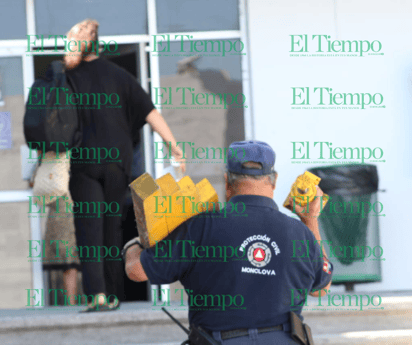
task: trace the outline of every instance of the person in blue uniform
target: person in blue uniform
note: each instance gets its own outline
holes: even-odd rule
[[[142,281],[149,279],[152,284],[168,284],[180,280],[188,295],[189,321],[191,326],[201,327],[217,341],[224,345],[239,344],[301,344],[291,338],[290,312],[294,311],[302,321],[301,311],[308,293],[314,296],[325,295],[331,284],[332,265],[328,261],[320,245],[321,238],[319,233],[317,216],[321,210],[320,199],[323,193],[318,187],[316,199],[309,204],[308,212],[298,205],[294,205],[294,209],[301,219],[300,221],[281,213],[273,200],[278,175],[274,169],[275,153],[268,144],[257,141],[232,142],[229,149],[227,170],[225,174],[227,203],[226,209],[200,214],[185,222],[154,247],[143,250],[136,239],[125,246],[126,273],[131,280]]]

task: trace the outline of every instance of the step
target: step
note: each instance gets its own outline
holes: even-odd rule
[[[153,307],[153,302],[128,302],[122,304],[120,309],[113,312],[79,313],[85,307],[53,307],[49,309],[37,310],[16,309],[12,310],[0,310],[0,344],[27,344],[36,345],[51,344],[55,345],[94,344],[163,344],[180,344],[186,337],[185,333],[164,313],[157,307]],[[359,306],[348,306],[342,307],[328,306],[322,301],[319,306],[319,298],[309,297],[303,313],[306,323],[311,327],[316,345],[331,344],[412,344],[412,299],[411,294],[403,292],[379,293],[383,301],[379,307],[364,307],[361,312]],[[167,309],[187,327],[187,310],[172,302],[172,306]],[[340,293],[347,297],[348,293]]]

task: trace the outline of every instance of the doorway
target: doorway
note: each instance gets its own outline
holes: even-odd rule
[[[104,52],[100,54],[100,58],[107,59],[112,62],[123,68],[135,77],[139,83],[141,83],[139,53],[139,44],[119,44],[116,50],[116,55],[105,54]],[[150,285],[148,282],[136,283],[127,278],[123,267],[123,296],[118,296],[120,301],[150,301]],[[138,235],[130,192],[128,189],[122,215],[122,224],[120,229],[123,233],[123,245]],[[43,55],[34,55],[34,75],[35,79],[42,77],[45,73],[48,66],[52,61],[63,59],[63,54]],[[132,167],[132,178],[135,179],[145,172],[146,168],[144,164],[145,161],[143,144],[135,142],[134,157]],[[55,274],[50,274],[48,279],[49,288],[61,288],[53,285],[59,284],[55,279],[51,280],[50,276],[55,276]],[[141,129],[140,134],[140,142],[143,142],[143,132]],[[111,46],[108,50],[114,50]],[[52,300],[50,303],[54,303]]]

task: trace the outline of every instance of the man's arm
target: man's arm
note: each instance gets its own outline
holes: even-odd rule
[[[185,165],[185,161],[183,157],[183,153],[181,149],[177,146],[176,141],[169,127],[163,117],[157,109],[153,109],[146,117],[146,122],[152,127],[153,131],[157,132],[162,138],[165,143],[169,146],[169,143],[171,143],[171,147],[172,153],[174,157],[181,165],[182,170],[184,173],[186,168]]]
[[[126,274],[131,281],[140,282],[147,281],[148,278],[143,268],[140,260],[140,256],[142,252],[142,250],[138,245],[134,245],[127,249],[126,254],[125,266]]]
[[[323,246],[319,230],[318,219],[316,218],[306,218],[305,222],[302,218],[302,221],[312,232],[318,243],[320,244],[324,259],[328,260],[326,253]],[[314,297],[319,297],[319,290],[320,292],[321,297],[325,296],[331,285],[332,281],[330,281],[329,284],[324,287],[323,288],[310,293],[309,294]],[[320,205],[320,200],[319,203]]]
[[[319,290],[320,292],[320,296],[322,297],[328,294],[329,289],[331,285],[332,281],[328,284],[328,285],[321,289],[314,291],[308,294],[314,297],[319,297]]]
[[[197,219],[193,218],[183,223],[161,241],[156,241],[156,245],[143,249],[138,246],[136,238],[130,241],[123,247],[128,250],[122,251],[125,263],[126,274],[131,280],[139,282],[149,280],[153,284],[170,284],[181,279],[186,276],[193,264],[192,260],[188,260],[188,251],[187,244],[198,242],[201,235],[198,231],[190,231],[191,225],[196,220],[196,224],[192,226],[197,230],[203,227],[204,218]]]
[[[309,212],[307,213],[304,212],[304,208],[298,204],[292,205],[295,201],[290,197],[290,205],[292,209],[297,211],[296,213],[300,218],[303,223],[308,227],[321,247],[321,250],[323,254],[324,260],[329,260],[323,246],[323,244],[319,230],[318,218],[322,208],[321,201],[324,193],[317,185],[317,193],[315,198],[309,205]],[[319,297],[319,290],[321,297],[326,295],[331,285],[332,281],[330,281],[326,286],[321,289],[314,291],[309,294],[314,297]]]

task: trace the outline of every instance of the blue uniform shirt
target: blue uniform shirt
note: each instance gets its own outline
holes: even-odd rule
[[[300,314],[307,294],[314,290],[323,288],[330,282],[332,267],[329,263],[324,263],[320,247],[312,233],[303,223],[280,212],[272,199],[263,196],[242,195],[231,198],[225,210],[213,213],[204,213],[192,218],[173,231],[166,239],[141,254],[141,262],[145,272],[152,284],[167,284],[180,280],[188,293],[189,317],[190,324],[198,325],[212,331],[222,331],[243,328],[256,328],[273,326],[288,322],[290,310]]]

